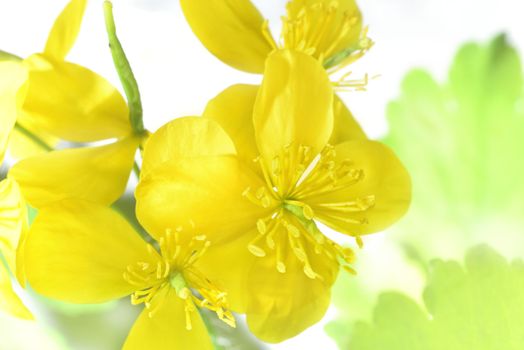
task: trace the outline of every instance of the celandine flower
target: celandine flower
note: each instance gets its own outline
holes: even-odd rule
[[[55,151],[26,158],[12,168],[9,175],[18,182],[27,201],[35,208],[40,208],[53,202],[67,198],[77,198],[109,205],[119,198],[125,189],[133,164],[136,151],[146,134],[136,134],[129,121],[130,112],[125,100],[114,86],[102,77],[86,68],[66,61],[66,56],[77,38],[86,5],[86,0],[71,0],[57,19],[50,33],[44,52],[32,55],[20,62],[28,71],[25,96],[17,112],[17,119],[15,128],[18,132],[29,131],[38,136],[42,132],[58,139],[81,143],[117,140],[102,146],[77,148]]]
[[[205,308],[215,312],[219,318],[231,326],[235,326],[235,320],[228,308],[226,293],[211,282],[213,277],[202,273],[201,260],[210,246],[205,236],[182,230],[178,227],[166,228],[161,235],[154,235],[156,242],[150,244],[145,242],[122,217],[109,208],[80,200],[64,200],[42,209],[31,227],[25,246],[24,259],[28,282],[38,292],[48,297],[75,303],[99,303],[130,295],[132,304],[145,304],[144,309],[132,328],[123,349],[214,349],[198,309]]]
[[[209,51],[224,62],[238,69],[254,73],[263,73],[264,63],[269,53],[276,49],[290,49],[302,52],[318,59],[323,66],[331,72],[337,71],[358,59],[374,44],[367,36],[367,29],[362,27],[362,16],[354,0],[292,0],[287,3],[287,15],[282,18],[281,41],[276,41],[269,30],[268,21],[264,19],[250,0],[207,0],[203,1],[181,0],[182,9],[192,29]],[[349,81],[344,77],[336,84],[341,87],[362,87],[366,82]]]
[[[205,114],[210,118],[182,118],[169,123],[154,134],[148,142],[144,153],[143,176],[137,188],[137,215],[147,230],[159,232],[173,221],[206,233],[215,243],[223,245],[201,259],[218,262],[206,265],[207,273],[220,277],[230,296],[233,310],[247,313],[247,321],[253,333],[265,341],[276,342],[294,336],[322,318],[329,304],[330,290],[341,265],[350,270],[354,255],[350,249],[342,247],[321,232],[315,223],[320,222],[339,232],[356,237],[385,229],[403,215],[410,201],[410,179],[402,164],[386,146],[366,139],[359,128],[344,131],[350,124],[339,124],[333,114],[333,92],[327,74],[318,61],[305,54],[289,50],[278,50],[268,58],[263,84],[255,98],[252,93],[257,87],[232,88],[212,101]],[[241,264],[245,269],[243,277],[233,274],[232,268]],[[220,261],[220,257],[236,257],[229,261]],[[345,114],[344,109],[335,112]]]

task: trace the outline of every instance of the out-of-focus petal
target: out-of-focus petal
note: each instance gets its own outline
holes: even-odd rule
[[[27,79],[27,72],[24,66],[18,62],[8,61],[2,61],[0,64],[0,92],[0,162],[1,165],[3,158],[11,132],[15,124],[17,115],[17,109],[23,98],[25,93],[25,88],[24,84]]]
[[[23,106],[24,118],[30,118],[38,129],[42,129],[62,139],[77,142],[90,142],[113,138],[120,138],[131,134],[132,130],[129,121],[129,112],[127,104],[117,89],[102,77],[86,68],[78,65],[57,60],[41,55],[33,55],[23,61],[30,71],[28,89]]]
[[[21,196],[20,190],[16,182],[10,179],[7,179],[0,182],[0,253],[2,253],[6,260],[10,269],[14,274],[16,271],[16,260],[15,255],[22,232],[27,223],[27,211],[24,200]]]
[[[135,291],[137,287],[128,283],[123,276],[128,266],[138,262],[157,263],[148,253],[145,242],[122,217],[110,208],[83,201],[70,200],[56,203],[41,210],[32,225],[25,243],[25,267],[28,281],[32,288],[43,295],[65,301],[77,303],[100,303],[125,296]]]
[[[0,310],[8,313],[9,314],[22,319],[32,320],[33,316],[29,310],[25,306],[20,299],[13,290],[10,277],[8,272],[0,260]]]
[[[45,54],[58,60],[63,60],[73,46],[75,42],[79,32],[86,6],[88,0],[71,0],[66,6],[56,20],[49,34],[44,52]]]
[[[118,199],[124,191],[134,162],[134,157],[139,140],[133,136],[111,144],[102,146],[70,149],[51,152],[44,155],[28,158],[19,162],[10,170],[9,175],[16,180],[19,184],[25,199],[35,208],[41,208],[53,202],[69,198],[83,199],[102,204],[109,205]]]
[[[194,33],[209,51],[225,63],[235,68],[252,73],[262,73],[264,69],[264,63],[267,56],[273,49],[273,40],[263,34],[264,20],[255,6],[248,0],[211,0],[205,1],[181,0],[182,9],[186,18]]]
[[[174,289],[166,286],[154,299],[153,303],[159,303],[151,306],[157,310],[150,317],[148,309],[143,310],[130,332],[123,347],[124,350],[163,349],[187,349],[212,350],[213,346],[205,325],[198,311],[191,312],[191,330],[186,329],[185,309],[185,301],[178,297]]]

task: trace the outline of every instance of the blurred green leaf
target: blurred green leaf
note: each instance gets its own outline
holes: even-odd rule
[[[466,349],[485,350],[521,350],[524,340],[524,265],[521,259],[510,264],[490,247],[483,245],[471,249],[466,255],[464,269],[458,262],[437,260],[431,263],[428,283],[423,296],[425,309],[415,301],[399,293],[391,292],[382,294],[375,309],[372,323],[360,322],[355,325],[350,346],[345,349],[358,350],[442,350],[462,350]]]
[[[501,34],[486,45],[472,43],[464,45],[458,52],[450,69],[448,83],[439,83],[425,70],[412,70],[405,78],[400,96],[387,107],[391,133],[383,140],[392,147],[406,165],[413,179],[413,201],[409,214],[387,234],[388,242],[383,246],[395,246],[403,250],[403,255],[420,274],[435,276],[434,269],[439,263],[428,265],[431,258],[462,258],[467,248],[478,243],[488,243],[508,256],[524,256],[524,182],[519,181],[524,168],[520,153],[524,146],[524,103],[522,67],[516,51]],[[382,268],[370,273],[366,264],[357,268],[361,277],[350,280],[342,275],[333,291],[333,302],[338,312],[337,319],[327,325],[326,330],[337,342],[341,349],[406,349],[432,349],[428,343],[416,343],[427,339],[428,316],[412,299],[421,292],[420,283],[406,264],[391,264],[391,254],[386,257],[380,254]],[[400,290],[409,294],[412,298],[396,293],[383,294],[379,299],[380,317],[375,319],[375,328],[361,323],[356,330],[352,327],[356,318],[371,322],[371,308],[380,290]],[[398,332],[414,336],[403,339],[408,342],[391,348],[389,343],[379,343],[390,336],[392,342]],[[349,347],[368,332],[368,337],[375,337],[376,328],[380,329],[382,338],[375,343],[361,341],[359,347]],[[458,329],[469,328],[466,317],[453,326]],[[382,283],[369,283],[371,278],[384,280]],[[391,276],[402,281],[395,283],[390,280]],[[412,274],[413,278],[405,280],[406,274]],[[456,349],[477,348],[464,346]],[[449,349],[444,346],[437,349]]]
[[[516,50],[507,43],[504,35],[499,35],[487,45],[467,44],[460,49],[450,70],[448,83],[438,84],[426,71],[416,70],[409,73],[403,82],[401,96],[387,107],[391,131],[385,140],[395,151],[406,165],[413,179],[413,202],[409,213],[391,236],[408,249],[411,257],[424,260],[435,257],[460,257],[466,247],[478,242],[488,242],[505,252],[521,255],[524,251],[523,217],[524,207],[524,182],[519,180],[524,172],[524,164],[520,153],[524,148],[523,78],[520,60]]]
[[[393,289],[414,297],[420,294],[425,284],[425,277],[418,268],[405,259],[400,248],[382,237],[376,236],[367,238],[369,245],[364,247],[365,252],[357,261],[355,267],[358,272],[357,276],[341,273],[332,289],[332,304],[337,310],[336,318],[325,326],[325,332],[336,341],[340,349],[348,349],[352,336],[354,322],[358,320],[363,321],[371,321],[373,308],[381,291]]]

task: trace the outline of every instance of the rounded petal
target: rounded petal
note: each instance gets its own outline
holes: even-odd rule
[[[36,126],[60,138],[75,142],[89,142],[113,138],[120,138],[131,134],[132,130],[129,121],[129,111],[125,101],[116,88],[111,85],[107,80],[84,67],[74,64],[56,60],[42,55],[32,55],[24,61],[30,72],[28,89],[23,108],[26,118],[31,118]]]
[[[234,68],[253,73],[262,73],[264,69],[264,63],[267,56],[273,49],[274,41],[263,34],[264,20],[255,6],[248,0],[211,0],[205,1],[181,0],[182,9],[187,20],[193,31],[207,49],[220,60]]]
[[[211,120],[198,117],[182,117],[174,120],[164,125],[149,138],[144,151],[142,167],[142,176],[146,175],[164,162],[179,158],[199,156],[208,156],[230,154],[235,154],[235,146],[229,137],[219,124]]]
[[[242,195],[247,188],[257,189],[263,185],[263,181],[234,156],[209,156],[205,157],[181,158],[164,164],[156,168],[154,172],[142,178],[136,190],[137,206],[137,216],[140,222],[151,235],[158,239],[165,233],[166,229],[175,229],[179,228],[194,230],[199,233],[207,235],[213,243],[219,243],[224,240],[255,227],[257,219],[265,215],[269,215],[270,208],[265,209],[254,204]]]
[[[49,151],[49,148],[54,148],[60,140],[56,137],[38,127],[31,118],[25,118],[23,113],[19,110],[15,127],[12,132],[9,142],[9,149],[12,156],[17,159],[23,159],[45,153]],[[41,144],[34,141],[25,131],[26,130],[31,134],[36,136],[48,147],[46,147]]]
[[[333,127],[333,89],[326,73],[318,61],[307,55],[298,52],[287,50],[279,50],[270,55],[268,59],[263,82],[257,97],[254,109],[254,125],[257,145],[268,169],[272,169],[274,161],[283,151],[291,146],[300,147],[308,147],[311,160],[322,150],[327,143],[331,135]],[[293,168],[296,164],[288,167]],[[297,159],[302,157],[291,157]]]
[[[158,309],[150,318],[149,310],[144,309],[130,331],[123,348],[125,350],[132,350],[155,349],[163,350],[172,349],[186,349],[213,350],[213,346],[205,325],[198,311],[191,312],[191,330],[186,330],[185,309],[185,302],[177,296],[175,290],[168,287],[159,292],[164,294],[155,297],[162,300],[157,301],[158,305],[153,307]]]
[[[0,62],[0,75],[2,78],[0,81],[0,142],[0,165],[3,160],[3,158],[11,132],[15,124],[17,115],[17,110],[25,93],[25,88],[24,84],[27,78],[27,72],[24,66],[18,62],[8,61]]]
[[[272,343],[277,343],[297,335],[309,327],[320,321],[325,314],[330,304],[330,290],[338,273],[339,264],[322,255],[316,255],[313,248],[306,245],[305,249],[313,267],[324,279],[310,279],[304,272],[303,265],[288,247],[283,261],[287,270],[283,273],[278,272],[276,268],[276,256],[274,252],[256,260],[249,275],[248,286],[249,302],[246,314],[249,328],[261,340]]]
[[[87,2],[87,0],[71,0],[66,6],[56,20],[49,34],[44,53],[58,60],[63,60],[73,46],[78,35],[85,10]]]
[[[313,209],[315,218],[339,232],[354,236],[377,232],[386,228],[402,217],[407,210],[411,199],[411,182],[409,174],[400,161],[388,147],[379,142],[355,140],[343,143],[335,146],[336,158],[336,164],[350,160],[351,168],[363,172],[359,181],[334,191],[328,191],[302,199]]]
[[[234,239],[223,244],[214,244],[212,241],[209,248],[206,252],[195,264],[195,268],[199,270],[203,275],[208,277],[214,284],[227,293],[227,301],[232,311],[239,313],[245,313],[247,309],[247,305],[249,297],[247,291],[249,282],[248,277],[257,258],[248,249],[249,242],[257,235],[256,228]]]
[[[105,146],[70,149],[51,152],[44,155],[28,158],[17,163],[9,172],[9,176],[15,179],[19,184],[25,198],[34,208],[41,208],[53,202],[69,198],[83,199],[102,204],[109,205],[118,199],[124,191],[133,165],[135,152],[139,141],[134,136]]]
[[[337,145],[346,141],[359,140],[366,140],[368,139],[358,122],[354,118],[351,112],[337,95],[335,95],[333,109],[334,107],[334,122],[333,131],[328,144]]]
[[[230,87],[222,92],[209,102],[204,112],[203,116],[217,121],[233,141],[235,145],[238,157],[243,160],[246,164],[252,164],[253,171],[260,172],[260,166],[254,162],[259,153],[257,148],[253,123],[253,108],[259,87],[254,85],[238,84]]]
[[[18,186],[16,182],[10,179],[7,179],[0,182],[0,252],[5,257],[10,269],[14,272],[16,271],[15,253],[17,249],[23,230],[27,223],[27,210]]]
[[[12,287],[10,277],[8,272],[0,260],[0,310],[5,312],[16,317],[28,320],[32,320],[33,318],[32,314],[25,306],[20,299],[13,290]]]
[[[73,303],[100,303],[125,296],[133,292],[136,288],[124,279],[123,274],[128,266],[140,262],[156,263],[148,253],[145,242],[122,217],[110,208],[83,201],[70,200],[56,203],[39,211],[25,242],[25,267],[28,281],[33,289],[45,296]]]

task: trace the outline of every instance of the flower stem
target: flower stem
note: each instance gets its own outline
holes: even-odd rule
[[[140,175],[141,171],[140,167],[136,161],[135,161],[133,165],[133,171],[135,174],[138,180],[140,180]]]
[[[43,149],[47,151],[53,151],[53,147],[52,147],[39,137],[18,123],[15,124],[15,129],[28,138],[36,144]]]
[[[143,124],[143,110],[138,85],[122,46],[117,36],[113,13],[113,6],[111,2],[106,0],[103,5],[106,29],[108,36],[110,48],[114,64],[125,92],[129,108],[129,117],[132,128],[137,135],[142,135],[145,131]]]

